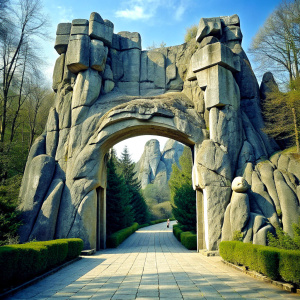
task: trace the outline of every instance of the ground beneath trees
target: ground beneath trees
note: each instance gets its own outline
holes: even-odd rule
[[[190,251],[184,248],[175,238],[172,233],[172,226],[166,228],[166,222],[141,229],[135,233],[116,249],[103,250],[90,257],[84,257],[80,260],[22,291],[10,297],[9,299],[108,299],[119,299],[123,300],[130,299],[218,299],[295,299],[300,297],[281,290],[267,283],[259,281],[223,264],[220,257],[205,257],[195,251]]]

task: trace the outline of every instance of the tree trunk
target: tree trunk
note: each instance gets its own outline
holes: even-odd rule
[[[297,121],[295,108],[293,106],[292,111],[294,124],[295,136],[296,143],[297,153],[300,153],[299,140],[299,135],[297,125]]]

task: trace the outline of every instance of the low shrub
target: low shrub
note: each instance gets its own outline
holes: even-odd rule
[[[67,261],[71,260],[77,257],[81,254],[81,252],[83,249],[83,240],[79,238],[70,238],[68,239],[62,239],[59,241],[66,241],[68,244],[68,248],[66,258]]]
[[[282,279],[286,280],[284,281],[295,283],[299,288],[300,284],[300,251],[298,250],[280,250],[279,253],[279,273]]]
[[[185,231],[187,232],[182,232],[180,236],[182,245],[186,247],[187,249],[192,250],[197,250],[197,234],[195,234],[189,231]]]
[[[56,240],[41,242],[32,242],[24,244],[9,245],[0,247],[0,290],[2,290],[31,279],[54,267],[63,263],[67,260],[78,256],[82,250],[83,242],[81,239],[60,239]]]
[[[224,241],[220,243],[219,250],[220,254],[223,259],[232,263],[245,266],[260,273],[265,275],[274,280],[280,278],[286,281],[300,285],[300,250],[288,250],[275,248],[273,247],[257,245],[235,241]]]
[[[111,248],[115,248],[117,247],[127,238],[139,228],[139,224],[138,223],[134,223],[132,226],[125,228],[114,233],[110,235],[107,239],[107,247]]]
[[[177,225],[173,225],[173,233],[179,242],[180,240],[181,242],[181,233],[183,233],[183,230],[181,229],[179,224],[175,224]]]

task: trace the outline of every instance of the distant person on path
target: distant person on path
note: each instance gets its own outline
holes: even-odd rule
[[[167,219],[167,228],[169,228],[169,225],[170,221],[171,220]]]

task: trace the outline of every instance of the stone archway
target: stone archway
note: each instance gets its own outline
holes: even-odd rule
[[[279,224],[273,197],[252,185],[250,203],[256,203],[256,209],[251,208],[248,199],[244,206],[246,211],[239,212],[231,200],[231,183],[235,176],[243,176],[251,184],[252,180],[263,185],[259,178],[261,174],[254,168],[256,163],[273,153],[277,146],[261,130],[263,123],[259,106],[260,99],[258,85],[246,55],[241,46],[242,35],[240,29],[238,16],[201,19],[196,39],[187,44],[150,51],[142,51],[140,34],[127,32],[113,33],[113,24],[96,13],[92,13],[89,20],[80,19],[58,25],[55,48],[60,55],[55,66],[53,78],[53,88],[56,93],[56,104],[50,111],[45,132],[35,142],[30,151],[20,192],[21,206],[25,223],[20,230],[21,242],[35,238],[39,240],[69,237],[82,237],[86,248],[105,246],[105,204],[106,170],[105,155],[110,147],[122,139],[142,134],[153,134],[167,136],[194,147],[193,185],[197,193],[198,248],[217,249],[221,239],[232,239],[233,229],[244,230],[247,239],[265,241],[266,233]],[[233,227],[230,210],[244,215],[244,219],[234,216],[238,220]],[[256,219],[265,220],[257,233],[252,230]],[[299,216],[299,206],[294,208],[293,220]]]

